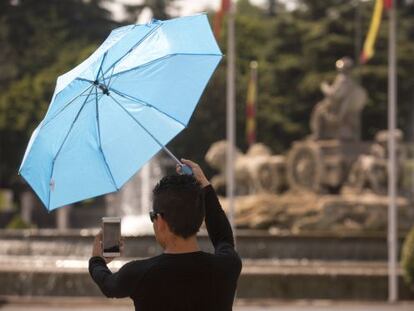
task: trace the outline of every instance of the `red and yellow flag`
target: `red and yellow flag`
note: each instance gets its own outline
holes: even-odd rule
[[[213,28],[214,33],[217,40],[220,38],[222,21],[223,21],[223,18],[228,11],[230,10],[231,0],[222,0],[220,9],[216,13],[214,17]]]
[[[256,142],[256,116],[257,94],[257,70],[258,64],[255,60],[250,63],[250,77],[248,85],[247,99],[246,108],[246,137],[248,145],[250,146]]]
[[[383,9],[390,9],[392,6],[393,0],[376,0],[369,30],[366,38],[364,43],[363,50],[360,57],[360,61],[362,64],[366,63],[369,59],[373,57],[374,53],[374,47],[381,21]]]

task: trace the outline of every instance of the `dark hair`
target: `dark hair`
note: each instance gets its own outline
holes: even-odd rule
[[[161,214],[169,226],[170,230],[176,235],[185,239],[197,233],[203,221],[205,215],[204,202],[200,185],[194,177],[190,175],[170,175],[161,179],[155,187],[153,191],[153,210]]]

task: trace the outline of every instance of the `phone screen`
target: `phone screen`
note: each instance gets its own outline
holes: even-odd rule
[[[120,239],[120,222],[104,222],[103,231],[103,252],[106,253],[119,253],[120,251],[119,241]]]

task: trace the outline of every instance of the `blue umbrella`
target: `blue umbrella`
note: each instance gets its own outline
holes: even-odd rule
[[[162,21],[154,21],[144,25],[130,25],[115,29],[97,50],[81,64],[58,78],[54,94],[45,117],[32,134],[19,171],[20,175],[28,182],[49,211],[74,202],[119,190],[134,174],[162,148],[180,163],[164,146],[186,127],[205,87],[222,57],[222,53],[217,45],[205,14]]]

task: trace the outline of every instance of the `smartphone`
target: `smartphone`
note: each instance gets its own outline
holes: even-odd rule
[[[121,227],[121,218],[117,217],[102,217],[103,229],[103,257],[120,257],[120,249]]]

